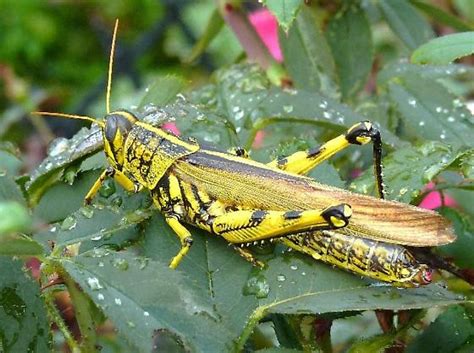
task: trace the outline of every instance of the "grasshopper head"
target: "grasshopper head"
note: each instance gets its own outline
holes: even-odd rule
[[[127,111],[115,111],[106,115],[104,119],[105,123],[102,130],[103,130],[104,147],[107,158],[111,166],[120,170],[124,161],[124,146],[126,138],[134,123],[138,120],[135,115]]]
[[[394,286],[405,287],[418,287],[424,285],[430,284],[432,281],[432,270],[425,264],[417,264],[410,266],[406,267],[401,270],[400,275],[402,276],[399,283],[394,283]]]

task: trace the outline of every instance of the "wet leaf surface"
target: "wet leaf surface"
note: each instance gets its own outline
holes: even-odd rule
[[[29,276],[23,269],[23,262],[6,257],[0,256],[0,266],[2,273],[0,280],[0,347],[6,352],[37,352],[39,353],[51,351],[49,325],[39,287]]]

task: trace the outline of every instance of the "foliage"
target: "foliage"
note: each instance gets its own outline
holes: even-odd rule
[[[254,268],[230,249],[224,241],[193,228],[194,245],[177,270],[168,269],[169,260],[178,252],[180,242],[154,208],[148,193],[129,194],[109,179],[90,206],[83,206],[83,197],[106,164],[98,126],[78,130],[71,139],[59,138],[52,143],[44,160],[32,170],[24,169],[30,154],[20,153],[8,142],[0,143],[0,352],[62,350],[65,343],[73,351],[93,351],[100,345],[105,351],[246,352],[303,352],[332,349],[330,333],[345,325],[345,338],[340,348],[354,352],[379,352],[395,342],[410,351],[468,352],[472,350],[474,335],[473,290],[467,283],[441,272],[436,283],[421,288],[399,289],[346,273],[280,247],[254,249],[267,266],[263,269]],[[263,68],[230,54],[242,52],[235,39],[227,41],[230,31],[248,33],[248,21],[229,23],[229,16],[244,16],[245,7],[225,6],[225,1],[183,4],[183,17],[169,16],[174,6],[141,0],[143,19],[127,18],[118,35],[133,38],[127,27],[141,32],[155,23],[171,25],[156,48],[167,74],[156,74],[156,54],[129,51],[143,60],[141,71],[148,88],[133,89],[125,79],[114,80],[112,107],[133,110],[152,126],[173,123],[181,135],[224,149],[240,145],[250,149],[252,159],[264,161],[323,143],[357,122],[368,119],[377,123],[385,145],[384,174],[390,199],[417,205],[426,194],[429,181],[443,198],[453,197],[458,207],[439,210],[453,222],[458,242],[437,250],[471,276],[474,266],[471,254],[474,247],[472,202],[474,153],[474,118],[464,103],[472,95],[474,71],[468,60],[451,62],[472,53],[472,31],[434,39],[433,23],[459,30],[472,29],[472,3],[460,1],[455,3],[464,19],[423,1],[342,1],[329,5],[314,1],[264,1],[281,26],[278,34],[284,60]],[[0,50],[11,75],[4,74],[3,114],[0,118],[0,137],[24,147],[52,133],[44,120],[29,120],[34,129],[25,129],[24,112],[49,106],[59,99],[63,104],[61,110],[73,113],[69,99],[55,93],[61,87],[80,90],[91,86],[96,72],[102,72],[106,58],[88,39],[93,36],[83,13],[68,21],[67,4],[48,7],[23,3],[20,16],[9,19],[29,25],[4,32],[15,45]],[[370,147],[351,147],[310,174],[324,183],[374,195]],[[364,330],[363,311],[398,312],[398,324],[390,331]],[[95,0],[87,8],[108,25],[114,17],[137,11],[132,5],[107,5]],[[65,41],[57,39],[57,25],[67,21],[69,27],[81,22],[77,32],[69,32],[84,48],[64,50]],[[104,99],[98,94],[94,104],[85,108],[90,115],[103,115]],[[73,306],[75,314],[72,318],[61,315],[57,305]],[[255,34],[241,45],[245,50],[261,44]],[[204,74],[209,59],[217,67],[210,79]],[[57,67],[37,68],[34,63],[51,60]],[[200,38],[193,49],[182,33]],[[8,15],[15,11],[11,2],[0,5]],[[30,36],[31,25],[42,28],[42,35]],[[85,52],[94,52],[89,65],[82,64]],[[118,78],[124,57],[117,53]],[[180,60],[188,64],[180,71],[176,70]],[[353,180],[354,171],[362,171],[362,177]],[[40,95],[32,86],[42,86]],[[39,268],[31,258],[42,261]],[[28,267],[36,278],[24,272]]]

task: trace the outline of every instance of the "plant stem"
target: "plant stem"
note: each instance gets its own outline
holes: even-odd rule
[[[73,303],[77,321],[79,326],[82,338],[81,343],[81,352],[96,352],[95,346],[96,336],[94,321],[91,315],[90,301],[86,294],[82,292],[75,282],[65,270],[61,267],[60,275],[63,279],[67,287]]]
[[[222,17],[227,24],[235,34],[246,53],[250,61],[256,62],[258,64],[264,69],[268,69],[273,65],[277,64],[253,27],[245,14],[241,9],[239,3],[236,1],[232,1],[218,0],[218,7]]]
[[[72,353],[80,353],[81,351],[78,344],[74,339],[66,324],[60,314],[55,304],[55,299],[53,291],[49,290],[43,294],[47,310],[50,317],[50,320],[56,324],[59,330],[63,335]]]
[[[236,343],[235,350],[235,352],[241,352],[244,350],[244,346],[247,341],[254,330],[255,327],[259,322],[265,315],[265,307],[258,307],[252,314],[238,339]]]

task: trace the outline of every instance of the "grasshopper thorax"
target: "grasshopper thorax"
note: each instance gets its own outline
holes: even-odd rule
[[[104,117],[103,136],[105,153],[109,162],[112,167],[120,170],[123,165],[125,156],[124,155],[124,143],[129,133],[136,121],[138,121],[137,117],[133,114],[127,111],[121,110],[123,111],[115,111],[108,114]]]

